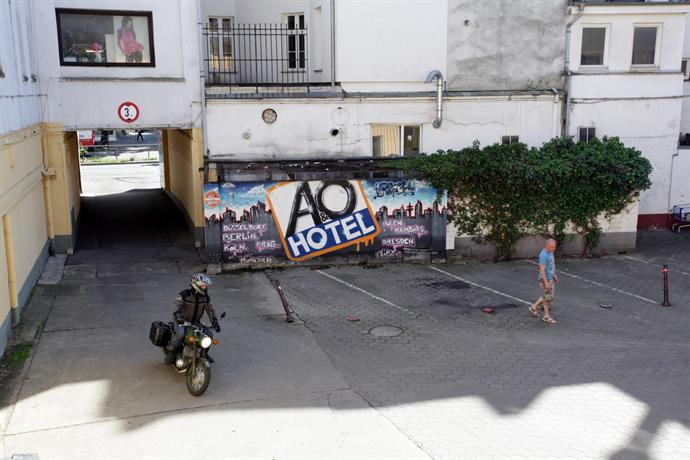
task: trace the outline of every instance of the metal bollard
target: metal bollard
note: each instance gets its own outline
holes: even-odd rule
[[[661,270],[663,275],[663,287],[664,299],[662,305],[662,306],[666,307],[670,307],[671,305],[669,301],[668,277],[668,271],[669,273],[668,265],[664,264]]]
[[[277,289],[280,298],[284,309],[286,314],[286,322],[290,323],[294,322],[294,314],[284,295],[282,287],[278,280],[273,280],[274,287]]]

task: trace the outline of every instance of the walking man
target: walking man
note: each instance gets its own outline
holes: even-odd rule
[[[138,130],[136,140],[137,143],[139,143],[141,138],[141,142],[144,142],[143,132],[142,130]]]
[[[556,275],[554,254],[557,244],[555,240],[549,239],[546,243],[545,247],[541,252],[539,256],[539,276],[538,281],[543,293],[539,298],[529,309],[530,314],[534,317],[539,317],[539,308],[542,304],[544,309],[543,321],[550,325],[554,325],[558,323],[550,315],[550,311],[553,303],[554,297],[555,284],[559,283],[558,275]]]

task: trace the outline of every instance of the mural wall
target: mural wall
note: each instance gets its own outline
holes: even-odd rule
[[[437,191],[424,182],[413,179],[371,179],[273,182],[228,182],[217,184],[205,184],[204,203],[206,226],[206,245],[209,258],[225,263],[251,266],[262,265],[279,265],[307,261],[328,261],[336,257],[351,257],[371,261],[402,261],[405,249],[445,250],[446,228],[446,196],[437,199]]]

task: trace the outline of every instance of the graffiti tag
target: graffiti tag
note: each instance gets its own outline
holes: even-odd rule
[[[236,223],[223,223],[223,232],[254,232],[263,233],[267,231],[268,225],[264,223],[260,224]]]
[[[381,246],[386,247],[392,248],[395,250],[402,247],[416,247],[416,240],[414,236],[402,236],[400,237],[391,237],[383,238],[381,242]]]
[[[414,234],[418,237],[422,237],[430,233],[424,225],[418,224],[408,224],[402,221],[394,220],[385,220],[383,223],[384,228],[389,231],[393,233],[398,235],[407,234]]]
[[[375,187],[376,197],[390,196],[394,197],[399,195],[404,196],[408,196],[415,195],[416,191],[416,185],[414,180],[397,180],[393,181],[381,181],[375,183]]]
[[[403,253],[399,250],[393,249],[380,249],[375,253],[376,257],[383,258],[402,258]]]
[[[243,255],[239,257],[240,263],[253,264],[270,264],[274,261],[272,256],[261,256],[247,255]]]
[[[223,245],[223,251],[229,253],[231,253],[235,255],[242,252],[246,252],[248,249],[247,245],[244,243],[227,243]]]
[[[231,241],[254,241],[258,240],[260,236],[258,233],[240,232],[232,232],[228,233],[223,233],[222,238],[224,242]]]
[[[266,250],[268,250],[279,249],[281,246],[277,241],[273,240],[261,240],[255,242],[255,247],[257,251],[262,252]]]

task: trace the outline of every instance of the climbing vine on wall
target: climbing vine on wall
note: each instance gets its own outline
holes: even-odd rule
[[[555,138],[538,148],[522,144],[481,146],[476,141],[472,147],[386,161],[384,166],[417,172],[436,188],[449,194],[449,217],[460,232],[495,245],[498,259],[510,258],[519,239],[528,234],[542,234],[564,242],[568,228],[583,236],[584,246],[583,255],[589,256],[601,237],[600,217],[609,218],[621,212],[638,197],[640,192],[650,187],[651,164],[638,150],[624,145],[616,138],[595,139],[589,142],[576,142],[571,138]]]

